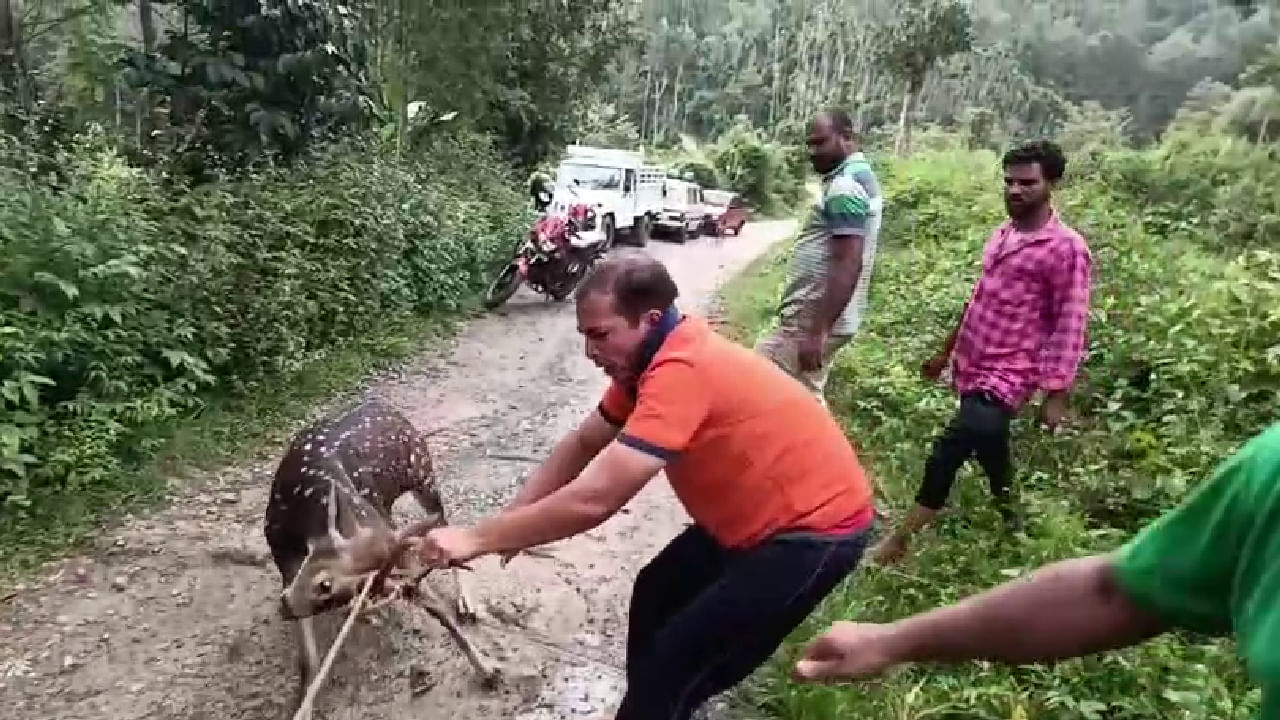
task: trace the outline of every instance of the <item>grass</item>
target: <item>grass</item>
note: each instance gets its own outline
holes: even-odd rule
[[[724,324],[718,328],[721,333],[744,345],[752,345],[758,332],[769,324],[775,307],[778,286],[785,271],[785,261],[794,240],[786,240],[775,244],[766,252],[754,259],[740,272],[723,285],[717,295],[720,313]]]
[[[149,429],[141,442],[154,441],[157,449],[128,472],[107,482],[46,498],[36,505],[42,511],[27,516],[5,515],[0,522],[0,587],[21,582],[45,562],[77,549],[108,525],[129,514],[160,507],[197,472],[248,459],[265,448],[283,442],[321,404],[354,395],[363,380],[451,337],[464,313],[415,319],[377,329],[361,340],[336,349],[304,366],[296,374],[237,398],[214,398],[199,415]]]
[[[1096,435],[1069,432],[1051,437],[1034,427],[1028,407],[1014,424],[1014,451],[1027,526],[1020,536],[1003,535],[998,515],[989,506],[985,480],[971,464],[962,471],[951,497],[951,513],[917,537],[912,553],[896,568],[861,567],[814,612],[767,665],[735,693],[734,702],[785,720],[995,718],[1119,720],[1244,720],[1256,714],[1261,692],[1248,681],[1232,642],[1167,635],[1132,649],[1044,666],[1006,667],[988,663],[908,667],[881,680],[846,686],[805,686],[789,680],[790,668],[802,647],[836,620],[889,621],[946,604],[1014,578],[1057,559],[1110,550],[1128,538],[1132,528],[1109,527],[1089,516],[1081,493],[1086,481],[1118,498],[1133,469],[1110,464]],[[882,485],[894,514],[910,506],[930,443],[954,409],[954,395],[919,378],[918,364],[939,346],[972,281],[969,265],[989,229],[982,214],[964,221],[932,217],[922,210],[916,219],[947,228],[939,242],[882,242],[871,293],[871,308],[859,336],[836,361],[828,391],[832,409]],[[746,343],[765,326],[782,272],[781,247],[725,286],[722,299],[727,334]],[[922,198],[927,207],[966,207],[952,198]],[[1173,296],[1190,292],[1171,277],[1166,291]],[[1112,290],[1103,287],[1096,302],[1109,301]],[[886,239],[901,238],[905,229],[886,231]],[[903,218],[912,211],[899,204],[894,209]]]

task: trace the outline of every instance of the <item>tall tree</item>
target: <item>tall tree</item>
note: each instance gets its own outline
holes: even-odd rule
[[[909,150],[912,115],[928,74],[941,61],[972,48],[974,36],[972,19],[966,6],[954,0],[910,0],[899,5],[896,18],[886,29],[872,56],[896,77],[903,89],[895,150],[900,156]]]

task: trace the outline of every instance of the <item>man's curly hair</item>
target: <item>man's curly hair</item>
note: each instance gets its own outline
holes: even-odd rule
[[[1050,140],[1037,140],[1024,143],[1007,151],[1002,158],[1002,166],[1007,169],[1012,166],[1021,165],[1038,164],[1046,180],[1050,182],[1057,182],[1063,177],[1066,167],[1066,159],[1060,146]]]

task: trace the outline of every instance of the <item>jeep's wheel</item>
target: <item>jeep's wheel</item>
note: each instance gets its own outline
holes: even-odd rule
[[[648,215],[643,215],[637,219],[633,226],[632,235],[632,242],[638,247],[647,247],[651,233],[651,221]]]
[[[616,241],[616,237],[617,233],[612,215],[606,215],[601,220],[601,230],[603,237],[604,251],[606,252],[613,247]]]

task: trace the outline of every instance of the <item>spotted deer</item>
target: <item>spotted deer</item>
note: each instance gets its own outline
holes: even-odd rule
[[[300,677],[299,701],[321,664],[312,620],[318,615],[348,606],[370,576],[390,566],[390,577],[401,581],[388,598],[415,595],[421,580],[429,571],[408,549],[408,539],[448,522],[435,481],[431,457],[425,441],[408,420],[392,408],[376,401],[367,401],[313,423],[294,436],[275,473],[265,514],[264,533],[283,585],[278,608],[283,619],[295,621]],[[443,624],[464,651],[475,669],[489,682],[496,677],[497,667],[480,653],[438,603],[421,606]],[[426,516],[399,532],[392,522],[391,506],[405,492],[412,494]],[[457,568],[451,570],[457,593],[457,614],[465,623],[476,620],[469,587]]]

